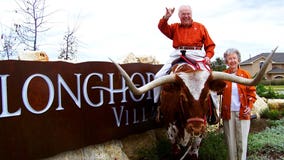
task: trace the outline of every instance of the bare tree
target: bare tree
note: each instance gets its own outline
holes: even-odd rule
[[[50,29],[44,26],[48,22],[44,20],[47,19],[45,18],[53,13],[47,14],[45,12],[46,7],[45,0],[15,0],[19,7],[19,9],[15,11],[15,12],[24,16],[25,21],[24,19],[23,23],[15,23],[14,25],[16,32],[18,35],[20,39],[21,43],[23,43],[26,47],[26,49],[30,50],[34,50],[34,51],[38,49],[38,37],[39,33],[44,32],[49,30]]]
[[[60,56],[59,54],[58,59],[69,60],[74,60],[76,57],[78,45],[78,40],[76,36],[75,35],[75,31],[76,33],[77,29],[75,26],[71,31],[69,27],[68,27],[67,31],[63,38],[64,42],[61,49],[60,50]]]
[[[12,56],[16,54],[16,46],[19,45],[19,41],[18,41],[16,33],[15,34],[14,30],[10,29],[10,30],[7,34],[3,33],[1,35],[1,42],[2,50],[1,48],[0,52],[2,56],[3,57],[7,57],[8,61],[10,58],[10,56]]]

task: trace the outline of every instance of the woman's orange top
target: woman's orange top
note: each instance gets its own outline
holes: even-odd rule
[[[249,120],[250,118],[250,114],[248,115],[244,115],[243,113],[245,109],[245,107],[250,107],[251,110],[253,108],[253,104],[256,100],[256,90],[255,86],[246,86],[241,84],[237,84],[238,91],[239,95],[240,103],[241,104],[239,114],[239,119],[245,120]],[[226,82],[226,86],[223,92],[222,105],[221,111],[221,115],[224,120],[228,120],[232,117],[230,117],[231,107],[231,100],[232,86],[232,82],[228,81],[224,81]],[[250,74],[245,70],[239,68],[237,71],[236,75],[242,77],[247,78],[251,78]],[[224,72],[229,73],[229,70],[225,70]]]

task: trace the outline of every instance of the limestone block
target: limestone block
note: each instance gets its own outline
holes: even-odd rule
[[[123,61],[122,63],[126,64],[127,63],[144,63],[155,64],[159,64],[159,61],[156,60],[155,57],[151,56],[142,56],[138,57],[136,56],[132,53],[130,53],[130,54],[126,56],[126,57]]]
[[[127,137],[123,139],[122,138],[123,149],[122,149],[127,155],[129,159],[134,160],[138,159],[139,158],[137,154],[138,151],[142,149],[146,149],[153,148],[155,145],[157,141],[155,132],[154,130],[150,130],[140,134],[132,135]]]
[[[260,113],[263,111],[268,108],[268,106],[266,102],[263,100],[265,99],[263,99],[257,95],[256,94],[257,99],[253,106],[252,113],[253,114],[257,115],[257,118],[260,118]]]
[[[101,144],[88,146],[77,150],[65,152],[46,159],[44,160],[76,160],[80,159],[89,160],[129,160],[126,154],[122,151],[122,146],[123,148],[121,141],[115,140]]]
[[[18,59],[21,60],[36,61],[48,61],[49,59],[47,55],[44,51],[24,51],[26,52],[19,53]]]
[[[270,109],[273,109],[280,110],[284,109],[284,99],[269,99],[268,98],[267,103]]]
[[[123,61],[124,64],[129,63],[137,63],[138,61],[137,57],[132,53],[130,53]]]

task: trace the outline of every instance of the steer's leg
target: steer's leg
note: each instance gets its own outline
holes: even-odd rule
[[[168,137],[172,144],[174,144],[178,142],[177,140],[178,136],[178,131],[179,133],[177,126],[176,127],[175,122],[171,122],[173,123],[169,123],[168,130],[167,131]]]
[[[156,115],[155,119],[158,124],[160,121],[160,106],[158,105],[156,109]]]
[[[169,139],[172,144],[172,152],[174,157],[176,158],[180,156],[181,150],[179,144],[178,146],[179,139],[178,141],[178,136],[179,132],[177,126],[176,127],[175,122],[171,123],[170,122],[168,128],[167,132],[168,136]]]
[[[197,159],[198,159],[198,153],[200,145],[202,138],[200,137],[195,137],[193,140],[191,150],[190,149],[189,153],[191,160],[194,159],[192,160]]]

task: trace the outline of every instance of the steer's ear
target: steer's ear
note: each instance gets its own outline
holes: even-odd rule
[[[209,82],[209,86],[210,90],[217,91],[215,92],[220,92],[221,91],[225,88],[226,84],[223,80],[212,80]]]

